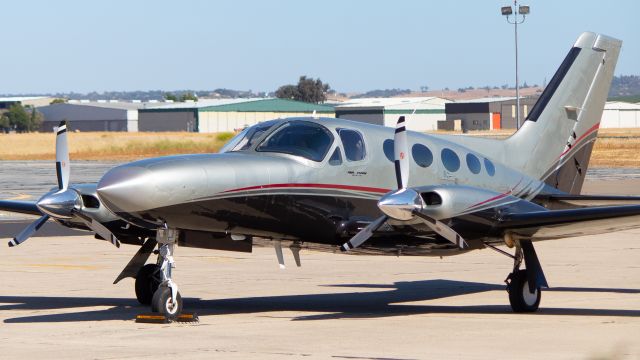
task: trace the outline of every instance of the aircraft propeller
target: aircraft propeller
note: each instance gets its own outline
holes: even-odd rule
[[[68,146],[67,121],[62,121],[56,131],[56,173],[58,186],[58,190],[54,192],[50,192],[42,196],[38,201],[36,205],[43,215],[24,229],[7,244],[11,247],[16,246],[22,243],[37,232],[46,222],[51,217],[58,219],[70,219],[76,217],[80,219],[87,227],[104,239],[111,242],[115,246],[120,247],[120,242],[111,231],[99,222],[82,212],[83,200],[79,193],[75,190],[69,187],[70,171],[70,167]]]
[[[408,186],[410,167],[408,156],[408,143],[404,116],[400,116],[396,125],[394,140],[394,165],[398,189],[385,194],[378,202],[378,206],[384,215],[376,219],[341,246],[341,251],[348,251],[358,247],[368,240],[389,218],[402,221],[407,221],[416,218],[420,219],[434,232],[463,249],[468,246],[464,239],[453,229],[440,221],[429,216],[420,211],[424,207],[424,202],[421,198],[420,194]]]

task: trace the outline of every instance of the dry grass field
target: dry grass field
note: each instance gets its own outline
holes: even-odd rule
[[[190,153],[209,153],[216,152],[233,134],[229,133],[211,134],[188,133],[184,132],[178,133],[154,133],[88,132],[86,133],[69,133],[69,147],[71,159],[80,160],[132,160],[155,156]],[[55,159],[55,136],[51,133],[31,133],[29,134],[0,134],[0,160],[48,160]]]
[[[75,160],[113,160],[124,161],[164,155],[192,153],[214,153],[234,134],[227,133],[213,134],[185,133],[130,133],[96,132],[94,133],[70,133],[69,144],[71,158]],[[601,129],[591,160],[591,167],[640,167],[640,129]],[[55,158],[55,136],[51,133],[32,133],[30,134],[0,134],[0,160],[50,160]],[[503,130],[502,132],[481,132],[470,134],[478,136],[505,137],[511,133]]]

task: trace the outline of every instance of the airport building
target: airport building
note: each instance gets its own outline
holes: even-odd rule
[[[516,97],[504,97],[500,98],[485,98],[469,100],[462,100],[445,104],[446,122],[440,124],[439,130],[454,130],[454,125],[458,120],[461,124],[461,130],[465,131],[474,130],[485,130],[516,129]],[[533,106],[537,101],[538,97],[527,97],[520,99],[520,110],[521,121],[522,123]]]
[[[61,103],[38,107],[37,110],[43,114],[43,122],[41,128],[42,131],[50,131],[55,127],[59,125],[60,121],[67,120],[71,131],[81,131],[85,132],[94,131],[119,131],[138,132],[138,109],[147,105],[140,102],[96,101],[71,101],[68,103]]]
[[[0,97],[0,110],[11,108],[10,107],[15,104],[20,104],[24,106],[28,106],[37,107],[48,105],[55,99],[51,97],[37,96],[31,97]]]
[[[640,103],[614,102],[607,102],[605,105],[601,122],[600,128],[635,128],[640,127]]]
[[[139,131],[184,131],[208,133],[225,132],[232,132],[263,121],[280,118],[290,117],[311,116],[315,113],[317,116],[334,117],[335,113],[333,106],[314,104],[284,99],[266,98],[258,99],[237,99],[203,100],[196,102],[168,104],[155,107],[149,107],[139,110]]]
[[[407,129],[415,131],[430,131],[438,129],[438,122],[446,120],[445,111],[445,104],[449,103],[449,100],[436,97],[409,97],[405,98],[376,98],[354,99],[348,101],[335,107],[335,115],[339,118],[358,121],[385,126],[394,127],[400,115],[410,116],[407,122]]]
[[[230,99],[228,100],[208,100],[190,101],[174,103],[166,103],[151,105],[139,110],[138,115],[138,130],[142,132],[166,132],[170,131],[177,132],[198,132],[198,113],[200,108],[218,104],[243,100]]]

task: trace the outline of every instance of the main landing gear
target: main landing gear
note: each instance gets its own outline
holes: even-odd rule
[[[538,310],[541,299],[542,287],[549,287],[532,243],[530,240],[520,240],[515,243],[516,250],[514,256],[489,244],[485,244],[490,248],[514,259],[514,264],[513,271],[510,273],[505,281],[509,296],[509,300],[512,310],[519,313],[528,312],[534,312]],[[526,269],[519,269],[523,261],[526,263]]]
[[[173,256],[175,246],[178,236],[178,230],[166,228],[162,228],[157,231],[156,241],[158,242],[158,259],[156,264],[148,264],[144,266],[138,271],[135,284],[136,296],[139,302],[144,305],[151,305],[152,312],[162,314],[168,317],[176,318],[181,314],[183,305],[182,298],[178,290],[178,286],[172,279],[172,270],[175,266]]]

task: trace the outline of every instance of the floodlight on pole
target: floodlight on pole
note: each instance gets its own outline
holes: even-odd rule
[[[516,102],[516,126],[518,130],[521,126],[520,117],[520,103],[519,88],[518,65],[518,32],[517,34],[518,25],[523,23],[530,12],[530,6],[526,5],[522,5],[518,6],[517,0],[514,0],[514,7],[508,6],[501,7],[501,14],[507,17],[506,18],[507,22],[514,25],[515,43],[515,62]],[[512,22],[509,17],[511,15],[515,15]],[[523,16],[519,19],[519,15]]]

